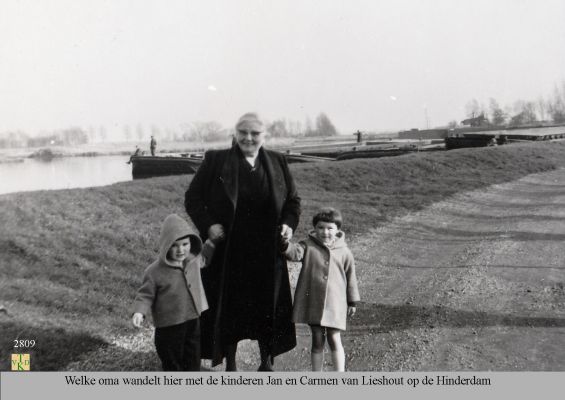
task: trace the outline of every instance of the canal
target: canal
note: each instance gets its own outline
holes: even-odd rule
[[[127,164],[128,156],[119,155],[111,156],[81,157],[61,157],[46,161],[26,157],[23,162],[0,163],[0,194],[24,191],[44,190],[74,188],[80,188],[106,185],[123,181],[132,180],[131,165]]]

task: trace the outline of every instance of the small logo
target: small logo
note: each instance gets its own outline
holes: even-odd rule
[[[12,354],[11,357],[11,370],[14,371],[29,371],[30,369],[30,354]]]

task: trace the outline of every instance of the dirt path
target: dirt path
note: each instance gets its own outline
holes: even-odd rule
[[[565,169],[529,176],[517,181],[459,195],[398,219],[361,237],[347,238],[356,259],[362,302],[342,337],[347,356],[347,369],[354,371],[436,371],[491,370],[506,371],[565,370]],[[298,347],[275,360],[275,370],[301,371],[310,369],[309,353],[310,337],[308,326],[298,325]],[[240,343],[238,353],[240,371],[255,371],[259,365],[256,342],[245,341]],[[149,334],[136,335],[136,350],[151,351],[147,357],[153,368],[157,366]],[[296,281],[297,265],[291,275],[291,282]],[[331,360],[327,353],[326,364]]]
[[[361,292],[363,301],[343,338],[349,370],[452,370],[501,370],[506,371],[565,370],[565,169],[533,175],[517,181],[459,195],[418,212],[402,217],[362,238],[349,241],[356,258]],[[277,359],[277,370],[307,370],[309,366],[309,333],[306,327],[298,327],[299,344],[295,350]],[[256,355],[249,343],[241,343],[241,367],[253,370]]]

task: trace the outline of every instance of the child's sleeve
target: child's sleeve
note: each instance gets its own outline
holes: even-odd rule
[[[344,270],[346,275],[347,283],[347,302],[349,306],[355,306],[356,302],[360,301],[360,297],[358,289],[356,274],[355,269],[355,264],[353,256],[351,253],[348,253],[345,262]]]
[[[289,242],[287,248],[284,253],[287,260],[292,261],[299,261],[303,260],[306,245],[302,242],[297,243]]]
[[[215,244],[209,239],[207,239],[203,245],[202,250],[200,254],[201,259],[200,268],[203,268],[209,266],[213,257],[213,256],[215,249]]]
[[[155,283],[150,274],[146,273],[143,278],[142,286],[138,289],[132,309],[132,314],[136,313],[140,313],[147,316],[150,311],[155,297],[156,291],[156,287]]]

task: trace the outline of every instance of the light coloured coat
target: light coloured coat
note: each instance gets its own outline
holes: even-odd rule
[[[346,244],[344,233],[340,231],[337,235],[335,242],[329,247],[322,243],[312,231],[307,239],[298,243],[290,243],[285,253],[288,260],[297,261],[303,261],[294,297],[293,316],[293,322],[346,330],[347,307],[360,300],[358,289],[353,255]]]
[[[199,317],[202,312],[208,309],[208,305],[199,270],[209,264],[215,247],[209,240],[203,245],[201,239],[190,227],[186,221],[177,215],[171,214],[163,221],[159,242],[159,258],[146,268],[141,286],[138,291],[133,306],[133,313],[139,312],[145,316],[151,311],[155,327],[165,327],[179,324]],[[183,261],[182,266],[176,265],[167,259],[167,253],[175,241],[184,236],[188,236],[191,244],[190,255]]]

